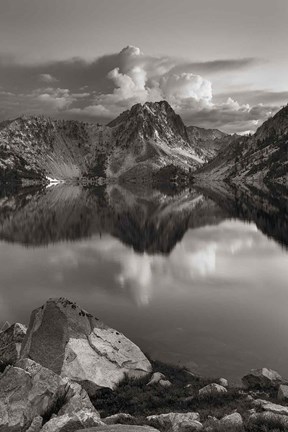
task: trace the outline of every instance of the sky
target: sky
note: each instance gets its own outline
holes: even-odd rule
[[[166,99],[186,123],[209,128],[218,128],[229,133],[253,131],[266,119],[288,103],[287,69],[288,65],[287,42],[288,0],[80,0],[0,0],[0,120],[17,117],[24,114],[45,114],[53,117],[78,119],[106,123],[134,104]]]

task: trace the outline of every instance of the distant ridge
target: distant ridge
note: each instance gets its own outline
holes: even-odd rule
[[[233,136],[227,139],[227,144],[219,150],[218,156],[197,172],[198,182],[221,180],[259,185],[271,183],[288,187],[288,104],[274,115],[274,116],[263,123],[252,136]]]

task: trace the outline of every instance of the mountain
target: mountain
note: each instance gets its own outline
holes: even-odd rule
[[[167,165],[172,164],[187,171],[189,169],[194,170],[200,167],[204,162],[204,160],[196,149],[196,146],[192,145],[189,140],[186,128],[180,116],[176,114],[169,104],[165,101],[153,103],[148,102],[143,105],[139,104],[134,105],[130,110],[126,111],[108,125],[112,130],[115,143],[114,151],[109,158],[108,165],[108,169],[113,177],[116,174],[119,178],[125,173],[125,178],[136,182],[140,175],[142,179],[151,179],[152,173]]]
[[[234,183],[245,183],[258,185],[269,184],[279,184],[288,187],[288,105],[277,113],[271,118],[264,122],[257,130],[254,135],[247,137],[233,136],[228,139],[228,145],[221,149],[215,159],[199,170],[197,177],[200,182],[206,181],[223,180]]]
[[[7,180],[32,179],[42,180],[48,176],[52,178],[63,179],[76,178],[84,174],[88,175],[96,171],[100,151],[109,151],[111,140],[111,129],[96,124],[73,121],[52,120],[42,116],[38,117],[22,117],[0,125],[0,178]]]
[[[231,136],[217,129],[207,129],[194,126],[189,126],[186,128],[189,141],[191,145],[195,147],[196,151],[202,159],[203,159],[207,162],[213,159],[218,153],[223,146],[226,141],[224,140]]]
[[[168,165],[175,166],[184,172],[193,171],[202,166],[217,150],[220,145],[218,141],[224,134],[216,130],[206,131],[200,128],[186,127],[181,119],[166,101],[153,103],[137,104],[107,125],[103,126],[93,123],[63,120],[53,120],[43,116],[21,117],[13,120],[2,122],[0,126],[0,179],[5,181],[32,180],[44,180],[48,177],[54,179],[76,179],[84,177],[93,178],[100,176],[125,181],[140,182],[151,182],[155,172]]]

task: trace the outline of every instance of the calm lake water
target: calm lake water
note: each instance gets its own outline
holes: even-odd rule
[[[287,201],[283,196],[271,198],[269,194],[258,195],[253,192],[188,190],[172,196],[168,191],[144,190],[128,190],[114,184],[106,189],[85,189],[75,186],[59,186],[38,190],[32,188],[0,193],[0,321],[28,323],[30,312],[51,297],[67,297],[129,337],[153,358],[178,364],[184,364],[199,374],[222,376],[236,380],[253,367],[272,367],[288,378],[288,282],[288,222]]]

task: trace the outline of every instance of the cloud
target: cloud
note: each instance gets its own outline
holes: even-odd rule
[[[0,80],[4,94],[0,102],[0,119],[17,116],[23,113],[36,114],[40,113],[71,118],[91,119],[106,123],[134,104],[139,102],[167,100],[186,123],[206,127],[216,127],[229,132],[241,132],[247,130],[255,130],[260,123],[279,108],[279,102],[287,96],[284,91],[282,95],[267,91],[265,96],[261,95],[261,90],[254,92],[243,91],[213,95],[213,78],[215,74],[239,71],[257,66],[261,60],[254,58],[213,60],[205,62],[190,62],[186,60],[167,56],[150,56],[145,54],[137,47],[128,45],[118,53],[106,55],[89,62],[77,57],[66,61],[32,65],[18,64],[6,56],[0,59]],[[34,88],[37,81],[39,86]],[[43,89],[39,84],[43,83]],[[45,88],[49,85],[49,91]]]
[[[259,104],[251,107],[249,104],[241,104],[229,97],[225,102],[211,105],[210,107],[205,107],[201,109],[184,110],[182,114],[183,120],[188,124],[196,124],[205,128],[218,128],[224,130],[229,133],[253,132],[258,127],[269,117],[278,111],[279,107],[271,105],[267,105]]]
[[[197,62],[185,63],[176,65],[172,71],[178,73],[185,71],[192,71],[195,73],[203,74],[207,74],[221,73],[231,71],[237,71],[255,66],[265,62],[265,60],[256,58],[242,58],[240,59],[221,59],[212,61],[202,62]]]
[[[63,89],[59,88],[55,89],[51,88],[47,88],[44,92],[40,89],[35,92],[36,100],[48,108],[49,111],[56,111],[63,110],[69,108],[71,104],[75,101],[75,97],[73,97],[68,89]]]
[[[46,73],[47,74],[43,73],[45,74],[40,74],[39,76],[39,80],[45,83],[53,83],[59,81],[56,78],[51,75]]]

